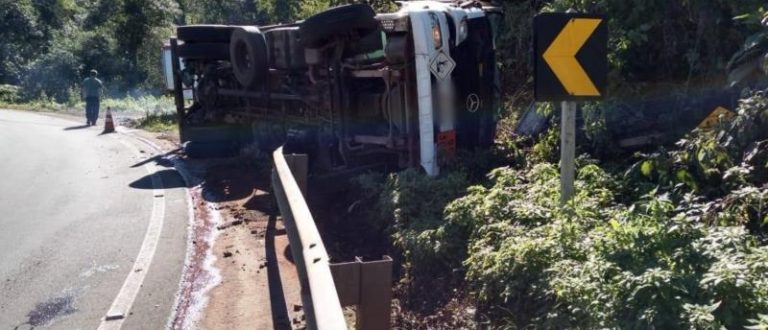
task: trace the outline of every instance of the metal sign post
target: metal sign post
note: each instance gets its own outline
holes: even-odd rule
[[[573,196],[575,192],[574,182],[575,178],[575,137],[576,115],[577,107],[576,102],[570,101],[563,101],[562,106],[561,145],[561,162],[560,166],[561,170],[561,205],[565,205]]]

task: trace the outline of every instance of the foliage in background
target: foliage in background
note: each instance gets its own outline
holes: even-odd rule
[[[609,97],[644,97],[650,95],[666,95],[673,91],[683,91],[725,86],[725,69],[729,59],[739,48],[747,37],[761,29],[760,21],[765,13],[765,2],[760,0],[731,1],[725,0],[677,1],[659,0],[647,1],[643,0],[512,0],[501,2],[505,10],[504,21],[497,40],[499,65],[502,69],[503,92],[510,106],[517,107],[527,105],[532,99],[532,19],[539,12],[562,12],[570,8],[582,12],[605,15],[609,25]]]
[[[173,33],[172,24],[178,13],[178,7],[173,0],[152,1],[144,0],[104,0],[96,2],[76,0],[13,1],[3,0],[0,6],[0,39],[4,40],[0,47],[0,83],[22,86],[22,97],[28,101],[44,95],[60,103],[69,102],[80,97],[78,85],[91,69],[99,70],[110,95],[121,97],[131,93],[135,95],[158,91],[162,83],[160,71],[159,49],[163,41]]]
[[[72,0],[0,0],[0,71],[0,84],[22,85],[24,99],[33,99],[45,94],[61,103],[77,97],[77,85],[91,68],[99,69],[112,96],[155,94],[162,92],[159,47],[173,32],[173,24],[255,24],[260,25],[300,20],[329,7],[359,1],[349,0],[286,0],[244,1],[222,0],[207,1],[193,0],[104,0],[94,1]],[[759,0],[730,1],[724,0],[679,1],[569,0],[511,0],[500,2],[506,11],[497,42],[506,104],[511,107],[527,104],[531,99],[531,66],[532,18],[541,11],[558,11],[573,7],[581,11],[606,15],[609,19],[610,31],[611,94],[615,96],[630,95],[646,95],[655,91],[666,92],[670,85],[684,86],[720,84],[729,57],[737,50],[747,36],[757,31],[760,19],[765,15],[764,3]],[[393,1],[370,0],[370,4],[380,11],[396,10]]]

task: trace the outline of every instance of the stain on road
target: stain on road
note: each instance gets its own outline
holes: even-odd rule
[[[27,314],[28,317],[28,321],[14,328],[16,330],[24,329],[23,325],[29,325],[33,329],[36,327],[47,325],[57,318],[71,314],[78,310],[74,307],[75,294],[68,294],[62,297],[56,297],[44,302],[37,304],[34,309]]]

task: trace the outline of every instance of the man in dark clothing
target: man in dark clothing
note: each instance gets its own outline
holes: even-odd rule
[[[96,125],[99,113],[100,99],[103,93],[103,83],[97,77],[97,70],[90,70],[90,77],[84,80],[82,86],[82,95],[86,102],[86,113],[87,125]]]

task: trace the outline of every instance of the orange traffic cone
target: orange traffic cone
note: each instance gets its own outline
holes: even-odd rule
[[[111,133],[115,132],[115,128],[111,112],[111,108],[109,107],[108,106],[105,118],[105,127],[103,133]]]

